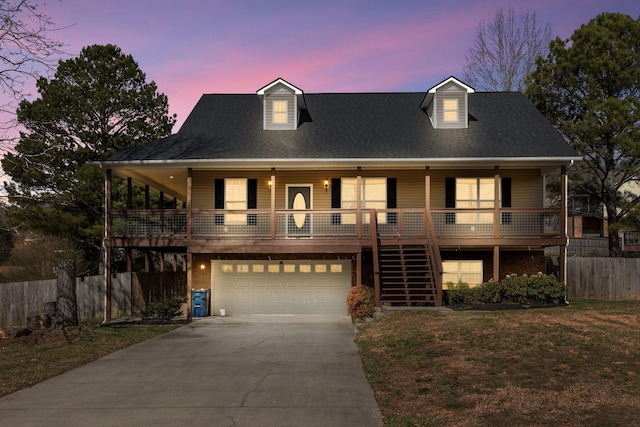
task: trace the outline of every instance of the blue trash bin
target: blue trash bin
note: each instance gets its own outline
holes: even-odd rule
[[[200,290],[192,290],[192,317],[205,317],[209,315],[209,290],[202,289]]]

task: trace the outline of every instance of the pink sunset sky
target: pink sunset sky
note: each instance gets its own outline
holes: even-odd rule
[[[512,6],[517,13],[532,9],[542,23],[549,22],[554,37],[568,38],[578,28],[602,12],[622,12],[637,19],[640,14],[640,1],[633,0],[539,0],[535,2],[494,0],[420,1],[374,1],[328,0],[313,2],[296,1],[129,0],[90,1],[86,0],[50,0],[44,10],[61,29],[51,36],[67,44],[65,51],[76,56],[84,46],[110,43],[119,46],[125,54],[131,54],[150,80],[156,81],[159,91],[168,96],[171,113],[177,114],[176,132],[203,93],[252,93],[280,76],[308,93],[327,92],[369,92],[424,91],[451,75],[461,77],[467,51],[473,44],[477,27],[483,21],[490,21],[498,9]]]

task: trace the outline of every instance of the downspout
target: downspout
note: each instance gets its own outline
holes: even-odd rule
[[[565,279],[565,304],[569,304],[567,288],[566,284],[567,280],[567,263],[568,247],[570,243],[570,240],[568,236],[568,222],[566,216],[568,212],[568,170],[566,175],[565,173],[562,185],[565,187],[564,190],[565,197],[563,201],[564,207],[564,213],[565,217],[564,224],[564,228],[563,232],[566,240],[564,248],[564,257],[565,261],[563,266],[564,270],[563,275]],[[575,161],[571,160],[569,166],[570,168]]]
[[[111,295],[112,291],[111,262],[111,258],[110,254],[111,248],[108,241],[110,238],[111,229],[110,225],[111,203],[111,184],[112,174],[111,169],[105,169],[104,194],[104,210],[105,214],[104,219],[105,232],[103,241],[104,255],[105,296],[104,303],[105,310],[104,317],[104,323],[109,323],[111,320]]]

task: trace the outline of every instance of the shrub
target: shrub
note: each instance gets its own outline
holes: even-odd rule
[[[477,287],[477,295],[480,302],[487,303],[500,303],[504,298],[504,289],[501,283],[493,280],[484,283]]]
[[[496,303],[510,303],[525,304],[532,301],[543,304],[564,302],[566,294],[566,285],[558,280],[555,276],[539,273],[533,276],[512,274],[505,277],[502,281],[498,282],[491,280],[471,289],[467,283],[453,284],[448,282],[448,303],[453,304]]]
[[[469,287],[467,283],[461,282],[457,284],[448,283],[448,294],[449,300],[451,304],[473,304],[478,302],[477,291]]]
[[[182,296],[174,295],[161,301],[148,303],[145,308],[141,310],[140,315],[144,320],[150,320],[169,321],[175,317],[181,315],[183,311],[180,311],[181,306],[187,300]]]
[[[507,275],[500,283],[504,293],[503,302],[509,302],[523,304],[527,302],[528,294],[528,285],[529,277],[525,274],[521,276],[514,274],[510,275]]]
[[[558,280],[554,275],[547,275],[540,273],[529,277],[528,296],[532,299],[539,303],[560,303],[565,302],[566,292],[566,285]]]
[[[372,317],[375,310],[375,293],[373,289],[360,284],[352,287],[347,299],[348,310],[349,314],[353,320],[361,320],[367,317]]]

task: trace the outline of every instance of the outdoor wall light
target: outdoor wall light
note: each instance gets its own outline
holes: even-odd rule
[[[270,179],[268,182],[268,188],[271,189],[272,187],[272,182]]]
[[[325,192],[328,191],[329,185],[329,181],[330,180],[326,179],[324,181],[324,186]]]
[[[200,269],[203,270],[207,267],[205,265],[203,262],[200,266]]]

